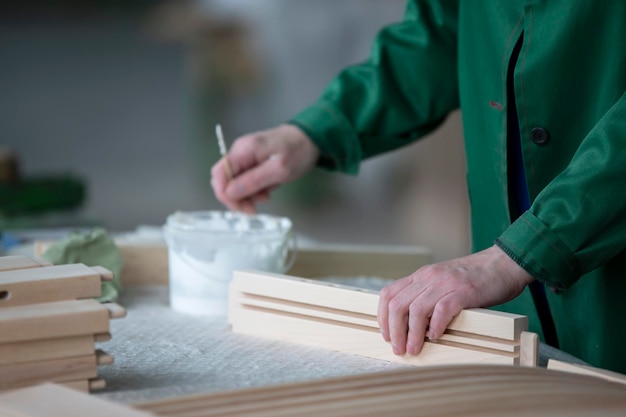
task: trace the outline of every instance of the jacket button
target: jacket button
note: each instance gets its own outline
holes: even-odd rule
[[[540,127],[536,127],[531,130],[531,138],[534,143],[538,145],[542,145],[548,142],[549,138],[549,133],[544,128]]]

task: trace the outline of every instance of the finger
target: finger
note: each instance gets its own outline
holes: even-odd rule
[[[423,346],[427,327],[428,327],[432,311],[432,306],[430,305],[423,299],[427,298],[423,296],[414,300],[409,307],[408,324],[408,329],[406,345],[406,352],[411,355],[417,355],[421,350]]]
[[[261,192],[265,189],[275,187],[285,181],[286,173],[279,160],[281,158],[269,158],[257,166],[238,174],[234,174],[237,176],[226,186],[225,196],[229,199],[235,201],[251,197],[256,194]]]
[[[381,334],[386,342],[390,342],[391,341],[389,333],[389,303],[398,293],[411,283],[411,277],[406,277],[397,280],[385,287],[380,292],[377,314],[377,318]]]
[[[415,277],[410,278],[411,283],[404,288],[389,301],[389,332],[392,348],[395,354],[400,355],[406,353],[407,337],[409,330],[409,310],[416,300],[421,296],[425,289],[424,287],[417,283]],[[414,319],[418,319],[421,317],[415,316]]]
[[[225,192],[226,187],[228,183],[228,179],[225,172],[224,166],[223,159],[221,159],[216,163],[214,164],[211,170],[211,185],[218,200],[222,201],[226,199]]]
[[[466,307],[463,297],[460,296],[460,293],[455,291],[443,296],[436,304],[434,308],[430,323],[428,335],[429,339],[434,340],[441,337],[452,320]]]

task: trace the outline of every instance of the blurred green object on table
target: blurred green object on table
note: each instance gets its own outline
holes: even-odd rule
[[[102,282],[102,293],[98,300],[104,302],[115,301],[118,297],[121,287],[121,278],[120,278],[123,262],[120,252],[111,236],[102,228],[96,228],[88,232],[83,232],[77,231],[69,233],[66,238],[52,244],[41,256],[56,265],[63,264],[80,263],[90,266],[101,266],[107,269],[113,273],[114,277],[113,281]]]

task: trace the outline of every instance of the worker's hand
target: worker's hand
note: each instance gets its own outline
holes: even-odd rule
[[[245,135],[236,139],[227,155],[229,165],[232,171],[233,179],[229,181],[226,173],[224,157],[212,167],[212,187],[217,198],[230,209],[241,211],[252,214],[256,211],[255,204],[269,200],[269,192],[281,184],[297,179],[314,167],[319,155],[318,149],[304,132],[295,126],[285,124],[272,129]]]
[[[519,295],[534,278],[495,245],[487,249],[472,255],[440,263],[422,267],[411,275],[393,282],[381,291],[378,309],[378,320],[383,338],[392,345],[393,352],[398,355],[407,354],[416,355],[421,351],[426,333],[429,339],[434,340],[441,337],[448,325],[456,315],[466,308],[489,307],[508,301]]]

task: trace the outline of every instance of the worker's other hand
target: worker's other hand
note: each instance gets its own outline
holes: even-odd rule
[[[230,209],[253,214],[256,210],[256,204],[267,201],[271,190],[284,183],[297,179],[314,167],[319,155],[318,149],[304,132],[295,126],[284,124],[272,129],[242,136],[235,140],[227,155],[229,165],[232,171],[233,179],[229,181],[226,173],[224,157],[211,168],[212,177],[211,184],[217,199]]]
[[[421,351],[426,333],[429,339],[435,340],[442,336],[449,323],[465,308],[489,307],[511,300],[518,295],[535,279],[496,246],[487,249],[472,255],[422,267],[411,275],[393,282],[381,291],[378,309],[378,320],[383,338],[392,345],[393,352],[397,355],[409,354],[416,355]]]

